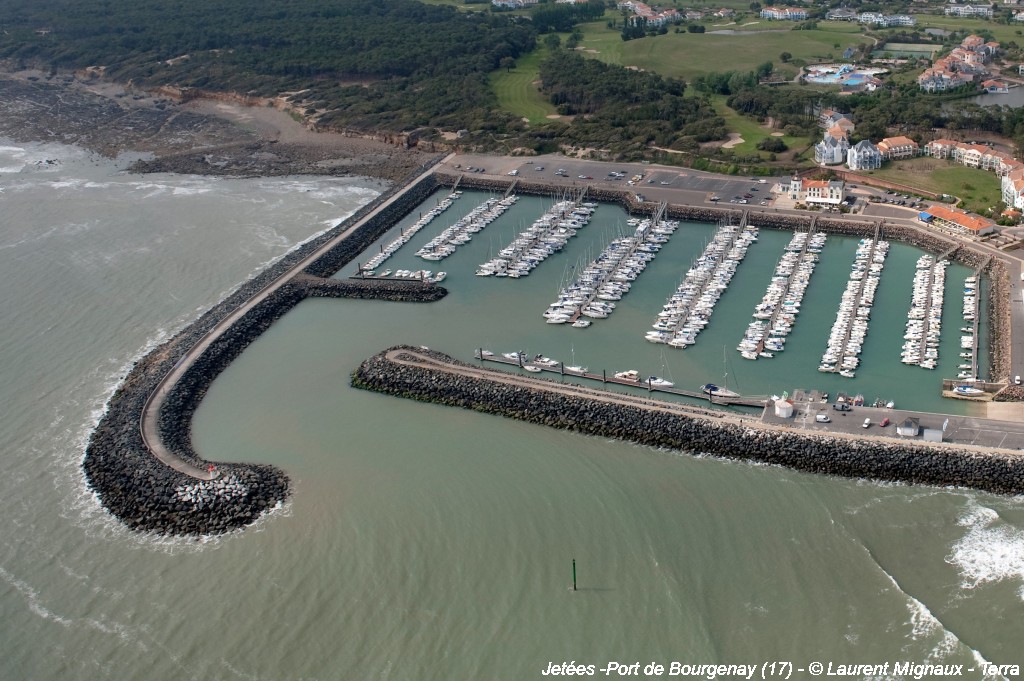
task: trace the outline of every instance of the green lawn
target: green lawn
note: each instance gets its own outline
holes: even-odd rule
[[[765,152],[759,152],[756,148],[757,143],[766,137],[770,136],[770,132],[754,119],[741,115],[727,106],[726,101],[726,96],[714,96],[710,99],[716,110],[725,120],[730,131],[740,134],[745,141],[731,149],[739,155],[759,153],[765,158],[769,155]],[[781,138],[790,150],[803,150],[812,141],[805,137],[792,137],[787,135]]]
[[[961,18],[952,16],[918,14],[916,28],[923,32],[925,28],[938,28],[950,31],[966,31],[975,33],[984,30],[992,33],[996,41],[1007,43],[1011,41],[1021,42],[1021,34],[1024,27],[1017,25],[1010,25],[983,20]]]
[[[912,159],[888,162],[879,170],[867,172],[868,175],[919,188],[928,191],[953,195],[963,199],[963,207],[971,211],[984,214],[1000,201],[1000,179],[992,172],[969,168],[945,160],[926,157]]]
[[[519,58],[515,68],[510,72],[500,69],[491,74],[491,86],[497,97],[501,108],[517,116],[527,119],[530,124],[542,123],[548,115],[557,114],[556,109],[543,96],[536,85],[539,78],[539,65],[547,48],[540,47],[532,52]]]
[[[791,31],[791,22],[771,22],[759,19],[756,25],[743,27],[744,35],[673,33],[623,42],[618,29],[609,29],[603,21],[583,25],[582,47],[588,50],[587,54],[607,62],[638,67],[664,75],[689,79],[701,74],[725,70],[750,71],[766,61],[771,61],[777,66],[781,65],[780,54],[788,51],[793,58],[813,62],[840,58],[846,47],[868,41],[862,36],[860,27],[850,22],[819,22],[820,29],[809,31]]]

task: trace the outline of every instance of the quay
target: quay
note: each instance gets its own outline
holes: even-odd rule
[[[474,356],[480,361],[515,366],[522,368],[527,365],[545,372],[555,373],[562,377],[581,378],[646,390],[651,393],[659,392],[707,401],[712,404],[731,406],[764,407],[768,400],[767,396],[740,396],[736,397],[714,396],[704,392],[680,389],[673,386],[660,386],[651,383],[650,377],[646,380],[632,380],[609,375],[605,369],[600,372],[578,372],[567,370],[563,362],[545,363],[532,363],[520,352],[517,359],[513,359],[478,348]]]

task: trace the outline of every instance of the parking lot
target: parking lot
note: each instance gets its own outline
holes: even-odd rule
[[[775,416],[773,407],[766,409],[762,419],[766,424],[785,425],[806,430],[827,433],[841,433],[860,437],[867,436],[881,436],[907,440],[922,440],[920,433],[915,437],[897,435],[897,426],[908,418],[917,418],[921,429],[944,430],[942,442],[1019,450],[1024,450],[1024,423],[954,415],[860,406],[852,407],[850,411],[836,411],[831,403],[803,402],[795,404],[794,417],[786,419]],[[815,418],[820,413],[828,416],[829,422],[821,423]],[[890,423],[883,428],[880,424],[888,418]],[[863,424],[869,418],[870,424],[866,429]]]
[[[451,169],[457,172],[478,172],[482,169],[482,174],[508,176],[515,171],[515,176],[523,180],[538,180],[571,186],[586,184],[628,189],[648,200],[656,202],[664,201],[697,204],[703,203],[727,205],[732,201],[739,205],[771,205],[771,190],[779,181],[788,182],[788,178],[734,178],[691,170],[639,163],[612,163],[572,159],[560,156],[542,156],[527,158],[461,155],[453,163]],[[621,173],[621,177],[610,174]]]

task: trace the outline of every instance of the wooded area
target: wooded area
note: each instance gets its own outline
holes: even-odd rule
[[[347,0],[251,0],[242,4],[233,0],[95,0],[91,2],[75,0],[0,0],[4,31],[0,35],[0,56],[25,64],[43,64],[60,68],[105,66],[108,77],[145,85],[171,84],[270,96],[281,92],[307,90],[302,96],[318,109],[332,110],[326,121],[357,127],[405,130],[424,125],[470,127],[484,120],[493,123],[494,98],[485,79],[507,57],[514,58],[534,48],[537,33],[529,23],[487,13],[463,13],[446,6],[427,5],[410,0],[380,0],[370,3]]]

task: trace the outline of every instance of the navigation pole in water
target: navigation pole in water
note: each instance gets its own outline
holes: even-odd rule
[[[576,563],[575,559],[572,559],[573,584],[573,591],[577,591]]]

